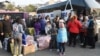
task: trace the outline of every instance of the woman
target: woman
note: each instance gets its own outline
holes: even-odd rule
[[[34,27],[35,28],[35,32],[36,34],[34,35],[39,35],[40,33],[41,24],[40,23],[38,18],[35,22]]]
[[[77,20],[77,16],[75,15],[73,16],[72,16],[70,21],[69,21],[67,25],[68,29],[68,30],[70,33],[69,42],[69,46],[73,44],[73,47],[77,46],[76,45],[76,40],[77,36],[79,33],[82,26],[82,23],[81,25],[80,21]]]
[[[23,26],[21,23],[21,18],[17,18],[14,24],[13,25],[13,36],[15,40],[14,43],[14,51],[13,55],[16,56],[16,55],[23,56],[21,55],[22,47],[21,49],[22,45],[22,34],[24,33]],[[16,48],[18,48],[18,54],[16,54],[17,50],[16,52]]]
[[[50,22],[49,20],[46,24],[45,28],[45,32],[47,35],[50,34],[50,30],[52,27]]]
[[[87,31],[87,37],[85,39],[84,45],[81,47],[85,48],[88,44],[90,47],[90,49],[94,49],[95,47],[95,23],[93,17],[94,16],[89,16],[88,24]]]
[[[88,21],[88,17],[86,16],[84,16],[82,22],[81,20],[82,26],[80,33],[80,39],[81,45],[83,45],[85,38],[87,34]]]

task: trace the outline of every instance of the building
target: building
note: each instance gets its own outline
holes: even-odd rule
[[[4,5],[5,6],[2,1],[1,3],[0,1],[0,9],[4,9]]]

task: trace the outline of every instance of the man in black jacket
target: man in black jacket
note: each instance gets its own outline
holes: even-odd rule
[[[6,15],[4,16],[3,27],[4,37],[6,38],[11,37],[12,33],[12,24],[10,20],[10,16]]]
[[[92,50],[93,49],[95,48],[95,36],[94,38],[95,34],[95,24],[94,20],[92,16],[90,16],[89,19],[89,21],[87,29],[87,37],[85,37],[85,39],[83,47],[86,47],[88,44]]]

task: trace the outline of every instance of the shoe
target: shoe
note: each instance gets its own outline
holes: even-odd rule
[[[71,45],[72,44],[68,44],[69,48]]]
[[[83,45],[83,46],[80,47],[85,48],[87,47]]]
[[[59,56],[63,56],[63,54],[61,53],[59,53]]]
[[[67,55],[64,53],[66,52],[62,53],[62,55]]]
[[[52,51],[52,49],[49,50]]]
[[[19,55],[17,56],[24,56],[21,54]]]
[[[72,47],[76,47],[76,45],[72,45]]]
[[[14,55],[12,56],[16,56],[18,55]]]
[[[59,52],[59,49],[57,49],[57,52]]]
[[[95,47],[89,47],[89,49],[95,49]]]
[[[80,46],[83,46],[85,44],[81,43]]]

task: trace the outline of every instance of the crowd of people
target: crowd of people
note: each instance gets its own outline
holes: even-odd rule
[[[3,44],[5,38],[14,37],[14,46],[16,47],[17,44],[19,46],[19,50],[18,51],[19,55],[21,55],[21,51],[22,39],[22,34],[25,33],[26,33],[26,29],[30,27],[34,28],[35,30],[35,34],[34,32],[33,36],[42,35],[51,35],[51,39],[50,41],[49,48],[52,52],[53,49],[57,49],[55,50],[59,51],[60,56],[64,55],[66,47],[65,49],[65,47],[67,42],[68,46],[72,47],[71,46],[75,47],[78,44],[76,43],[80,43],[80,46],[83,48],[87,48],[85,47],[89,46],[89,48],[93,49],[95,48],[95,44],[98,39],[98,33],[99,33],[97,29],[96,17],[92,16],[93,15],[83,16],[81,13],[79,17],[76,15],[71,15],[68,17],[68,21],[64,21],[64,19],[59,17],[60,16],[56,16],[56,18],[52,19],[51,20],[49,16],[43,17],[45,16],[39,16],[38,18],[28,19],[21,19],[21,18],[16,16],[16,19],[10,19],[10,16],[6,15],[4,16],[4,20],[0,20],[0,38],[2,45],[3,46],[4,46],[4,42]]]

